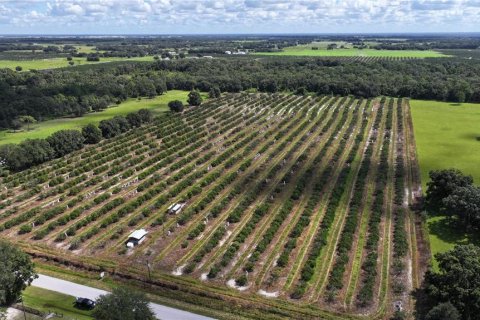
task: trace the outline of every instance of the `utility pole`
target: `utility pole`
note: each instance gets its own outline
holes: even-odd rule
[[[146,265],[147,265],[148,272],[149,282],[151,282],[151,265],[147,259]]]
[[[21,296],[22,307],[24,318],[24,320],[27,320],[26,313],[23,300],[23,296]]]

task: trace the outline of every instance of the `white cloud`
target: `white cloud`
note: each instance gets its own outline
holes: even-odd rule
[[[311,0],[82,0],[19,0],[0,3],[0,26],[4,33],[14,33],[15,28],[26,25],[39,27],[28,29],[32,32],[39,30],[47,30],[58,31],[58,26],[69,24],[78,33],[93,31],[97,33],[118,33],[116,26],[123,26],[133,33],[148,32],[153,29],[157,32],[258,32],[288,32],[292,30],[304,32],[350,32],[358,30],[363,31],[420,31],[441,31],[475,29],[474,23],[480,20],[480,1],[474,0],[328,0],[321,1]],[[409,24],[409,30],[405,30],[405,23]],[[223,23],[223,28],[217,29]]]

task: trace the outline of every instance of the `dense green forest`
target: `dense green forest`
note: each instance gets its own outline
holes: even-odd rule
[[[65,116],[79,116],[87,112],[104,109],[111,104],[120,102],[129,97],[146,96],[155,96],[171,89],[210,91],[213,87],[217,87],[223,92],[236,92],[253,88],[263,92],[292,91],[305,89],[310,92],[321,94],[355,95],[361,97],[373,97],[381,95],[396,96],[405,96],[421,99],[430,99],[460,102],[480,102],[480,63],[474,60],[454,59],[433,59],[394,61],[386,60],[366,62],[335,59],[273,57],[257,59],[249,57],[233,58],[161,60],[149,63],[134,63],[130,62],[45,71],[17,72],[5,69],[0,70],[0,128],[16,128],[15,119],[23,115],[33,116],[37,120]]]

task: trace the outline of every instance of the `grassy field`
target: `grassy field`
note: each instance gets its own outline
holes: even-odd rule
[[[137,99],[129,99],[117,106],[113,106],[103,111],[88,114],[82,117],[74,118],[64,118],[45,121],[33,125],[29,131],[20,131],[16,132],[8,131],[0,131],[0,145],[10,143],[18,143],[26,139],[40,138],[44,138],[59,130],[70,129],[78,129],[90,123],[98,124],[101,120],[111,118],[117,115],[125,115],[142,108],[150,109],[155,113],[166,111],[168,102],[172,100],[182,100],[186,103],[188,91],[172,90],[165,94],[152,99],[147,98]]]
[[[480,122],[480,104],[474,104],[464,103],[462,104],[443,102],[416,100],[411,100],[410,102],[414,124],[414,130],[422,177],[422,181],[424,188],[428,178],[428,172],[435,169],[456,168],[467,174],[472,175],[477,183],[480,183],[480,166],[478,166],[478,160],[480,156],[480,143],[477,139],[480,135],[480,129],[478,125]]]
[[[328,50],[326,49],[312,50],[310,45],[306,46],[286,47],[283,52],[259,52],[254,54],[261,55],[297,56],[339,57],[374,57],[397,58],[401,57],[418,58],[441,57],[446,57],[448,56],[435,51],[405,50],[386,50],[364,49],[356,49],[352,48]]]
[[[0,68],[7,68],[14,69],[18,66],[21,66],[24,71],[27,70],[34,69],[38,70],[45,69],[52,69],[56,68],[69,67],[69,61],[65,58],[54,58],[50,59],[26,60],[25,61],[11,60],[0,60]],[[73,58],[72,61],[74,61],[74,66],[80,65],[105,63],[117,61],[153,61],[153,57],[149,56],[144,57],[124,58],[115,57],[101,58],[99,62],[91,61],[87,61],[86,58]]]
[[[67,319],[88,320],[93,319],[90,311],[82,310],[75,308],[74,305],[75,297],[66,295],[36,287],[29,287],[23,292],[23,297],[25,306],[39,310],[46,313],[53,312],[63,315],[63,319]]]
[[[478,166],[478,160],[480,156],[480,143],[477,139],[480,135],[480,104],[471,104],[465,103],[461,104],[431,101],[410,100],[414,125],[414,130],[424,191],[428,177],[428,172],[432,170],[450,168],[456,168],[467,174],[472,175],[476,183],[480,184],[480,166]],[[454,232],[460,228],[450,226],[450,222],[442,216],[429,217],[427,222],[432,253],[442,252],[452,249],[454,245],[471,242],[480,243],[474,235],[462,232]]]

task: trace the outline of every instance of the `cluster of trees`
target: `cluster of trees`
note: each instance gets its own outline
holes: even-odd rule
[[[480,188],[473,184],[473,177],[465,175],[457,169],[446,169],[448,170],[431,171],[429,175],[431,180],[427,183],[426,206],[428,211],[434,213],[442,213],[450,217],[456,217],[461,224],[468,228],[476,228],[480,227]]]
[[[202,100],[201,94],[197,91],[193,90],[188,94],[188,99],[187,101],[189,105],[194,106],[199,106],[202,102],[203,98]],[[168,105],[169,109],[173,112],[177,112],[178,113],[183,112],[184,108],[183,102],[179,100],[173,100],[168,103]],[[210,95],[211,97],[215,98],[220,97],[221,93],[216,91],[215,90],[214,94]]]
[[[443,253],[439,253],[435,255],[439,268],[438,272],[430,270],[426,273],[424,287],[428,303],[432,309],[425,315],[425,319],[432,320],[439,320],[444,319],[455,320],[459,319],[470,320],[480,319],[480,292],[478,289],[480,286],[480,247],[470,244],[457,246],[453,250]]]
[[[7,69],[0,69],[0,128],[9,128],[18,129],[18,118],[27,115],[31,116],[38,121],[65,116],[80,116],[89,112],[103,110],[113,103],[119,103],[129,97],[136,97],[143,96],[152,97],[162,94],[167,90],[165,77],[161,73],[135,74],[135,68],[124,67],[118,68],[106,68],[104,73],[93,70],[54,70],[47,72],[26,72],[20,73]]]
[[[93,311],[93,317],[97,320],[154,320],[156,318],[149,306],[149,303],[145,294],[125,287],[117,287],[109,294],[100,296],[96,301],[96,305]]]
[[[92,124],[85,126],[82,131],[74,130],[61,130],[54,133],[45,139],[28,139],[18,144],[7,144],[0,147],[0,166],[4,166],[11,170],[16,171],[22,170],[43,163],[52,159],[61,157],[72,152],[83,148],[84,144],[96,144],[103,138],[112,138],[132,128],[138,127],[153,120],[151,110],[141,109],[139,111],[129,114],[125,117],[121,116],[117,116],[111,119],[101,121],[98,127]]]
[[[3,240],[0,240],[0,268],[1,272],[0,279],[0,306],[2,307],[10,305],[18,300],[22,292],[37,276],[34,269],[34,265],[31,261],[29,256],[13,245]]]

